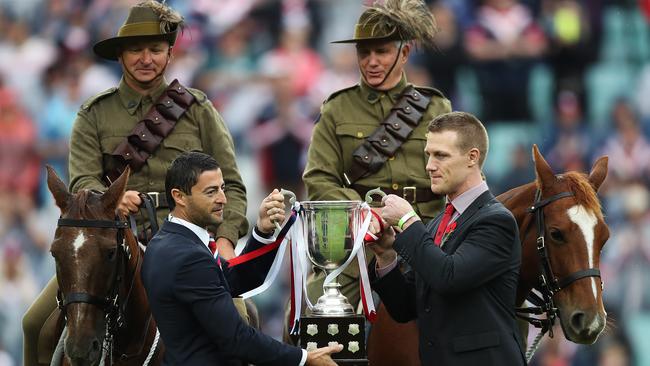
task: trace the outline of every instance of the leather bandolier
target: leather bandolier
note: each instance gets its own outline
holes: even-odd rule
[[[118,163],[116,168],[104,174],[108,184],[116,180],[128,164],[133,172],[140,171],[151,154],[158,148],[161,143],[173,130],[177,122],[195,101],[194,96],[182,85],[175,79],[163,92],[159,98],[154,102],[151,108],[145,115],[143,119],[137,123],[129,135],[116,148],[111,154]]]
[[[365,187],[354,183],[361,178],[377,173],[390,157],[394,156],[401,146],[408,138],[421,121],[432,98],[421,93],[410,84],[404,90],[391,110],[389,114],[376,130],[366,138],[364,142],[354,150],[352,166],[344,175],[346,185],[354,189],[363,197],[367,191],[377,187]],[[432,200],[437,198],[428,187],[424,188],[405,187],[411,188],[410,197],[406,197],[407,190],[399,191],[381,187],[386,194],[398,194],[413,203]]]

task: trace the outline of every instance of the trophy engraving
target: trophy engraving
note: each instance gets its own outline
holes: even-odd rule
[[[336,324],[328,324],[328,326],[327,333],[333,336],[339,333],[338,325]]]
[[[307,334],[311,336],[313,336],[317,334],[318,332],[318,326],[315,324],[308,324],[307,327]]]
[[[348,342],[348,350],[353,353],[354,353],[358,352],[360,348],[359,347],[359,342],[355,341],[352,341]]]

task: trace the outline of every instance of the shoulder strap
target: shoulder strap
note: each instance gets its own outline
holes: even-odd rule
[[[349,171],[344,174],[345,184],[349,187],[362,177],[375,173],[380,170],[389,157],[393,156],[418,125],[422,119],[432,96],[423,94],[410,85],[404,90],[386,118],[380,125],[353,153],[353,163]]]
[[[104,98],[114,93],[118,90],[116,87],[112,87],[91,97],[84,102],[81,107],[82,110],[88,110],[93,105]]]
[[[128,164],[134,172],[139,171],[144,165],[149,156],[156,150],[163,140],[172,132],[176,123],[197,98],[175,79],[165,90],[152,106],[141,121],[137,123],[129,135],[117,147],[111,154],[118,163],[116,168],[105,174],[109,183],[115,180]]]

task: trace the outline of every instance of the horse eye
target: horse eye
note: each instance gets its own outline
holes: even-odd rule
[[[110,249],[107,256],[108,260],[113,261],[115,259],[116,249]]]
[[[564,237],[561,231],[556,229],[551,229],[550,231],[550,235],[553,240],[559,242],[564,242]]]

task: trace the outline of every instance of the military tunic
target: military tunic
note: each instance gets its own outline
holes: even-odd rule
[[[199,151],[210,155],[216,159],[222,171],[226,187],[226,195],[228,202],[225,209],[223,222],[216,230],[216,236],[226,238],[236,245],[239,237],[247,234],[248,224],[245,216],[246,210],[246,192],[236,165],[232,138],[223,120],[204,93],[195,89],[187,88],[197,99],[179,120],[170,134],[165,138],[140,171],[132,172],[126,189],[141,192],[165,192],[165,175],[173,160],[180,154],[187,151]],[[111,154],[150,109],[152,105],[168,85],[166,80],[148,96],[144,96],[131,89],[122,78],[118,88],[112,88],[90,99],[83,104],[74,123],[71,140],[69,166],[71,191],[75,192],[81,189],[93,189],[104,191],[106,187],[103,178],[115,165],[115,161]],[[162,222],[169,212],[167,208],[157,210],[159,222]]]
[[[363,200],[359,193],[345,184],[344,175],[352,167],[353,152],[386,118],[402,92],[409,85],[404,74],[399,83],[389,91],[377,91],[361,81],[355,86],[333,93],[322,106],[320,118],[314,130],[303,177],[309,200]],[[379,171],[366,177],[360,178],[355,184],[370,187],[382,187],[400,191],[405,187],[430,188],[430,179],[426,171],[426,157],[424,153],[428,123],[436,116],[451,111],[451,103],[437,89],[414,87],[423,94],[431,96],[431,100],[422,119],[394,156],[389,158]],[[359,302],[359,293],[357,284],[358,272],[357,262],[353,261],[338,279],[342,286],[342,292],[354,306]],[[411,205],[424,221],[432,219],[442,207],[442,199],[428,202],[419,202]],[[322,292],[322,281],[324,277],[318,274],[315,282],[310,281],[309,287],[310,299],[315,300]]]

